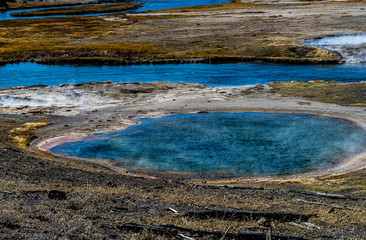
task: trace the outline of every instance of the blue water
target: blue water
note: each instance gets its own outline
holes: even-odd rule
[[[219,4],[231,1],[227,0],[185,0],[186,1],[178,0],[135,0],[129,2],[137,2],[143,5],[143,7],[138,9],[126,11],[127,12],[137,12],[148,11],[159,10],[184,7],[200,5],[208,5]],[[28,11],[39,10],[40,8],[35,8],[33,9],[14,10],[6,11],[0,11],[0,20],[18,19],[37,18],[44,18],[44,16],[32,17],[14,17],[10,16],[11,13],[16,12]],[[101,14],[94,14],[82,15],[85,16],[89,16],[106,15],[106,13]],[[59,17],[65,17],[69,15],[67,15],[56,16]],[[54,9],[52,8],[41,8],[43,9]],[[113,13],[108,13],[111,14]]]
[[[118,132],[94,135],[78,142],[68,143],[50,149],[54,153],[85,158],[94,158],[107,159],[121,167],[134,168],[150,171],[162,172],[167,171],[177,171],[190,172],[203,176],[211,175],[218,176],[278,175],[291,174],[323,169],[333,166],[351,155],[362,152],[366,145],[366,131],[351,122],[341,119],[305,114],[244,113],[219,113],[217,114],[182,114],[150,119],[141,119],[142,123]]]
[[[366,65],[358,64],[330,65],[294,65],[262,63],[252,63],[220,64],[216,65],[210,64],[178,64],[156,65],[111,66],[105,66],[43,65],[32,63],[21,63],[19,64],[9,64],[0,67],[0,88],[24,85],[58,85],[64,83],[77,83],[93,81],[97,82],[109,80],[116,82],[148,82],[159,81],[182,82],[197,82],[212,87],[225,86],[236,86],[260,84],[276,81],[298,81],[321,80],[331,81],[334,80],[342,82],[361,81],[366,80]]]

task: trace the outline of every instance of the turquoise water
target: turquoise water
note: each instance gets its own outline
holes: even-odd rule
[[[323,169],[333,166],[351,155],[362,152],[366,145],[366,137],[365,130],[351,122],[341,119],[305,114],[246,113],[218,113],[216,114],[181,114],[149,119],[140,119],[141,125],[132,126],[122,131],[92,136],[78,142],[66,143],[50,149],[54,153],[85,158],[94,158],[107,159],[121,167],[134,168],[155,172],[176,171],[190,172],[194,175],[205,176],[222,176],[229,177],[238,176],[285,175]]]
[[[155,65],[110,66],[101,66],[43,65],[32,63],[21,63],[19,64],[8,64],[4,66],[0,66],[0,88],[24,85],[57,85],[65,83],[78,83],[92,81],[98,82],[110,80],[114,82],[150,82],[159,81],[182,82],[196,82],[204,84],[211,87],[220,87],[262,84],[275,81],[298,81],[321,80],[330,81],[335,80],[341,82],[362,81],[366,80],[366,65],[360,64],[326,65],[295,65],[263,63],[213,64],[177,64]]]

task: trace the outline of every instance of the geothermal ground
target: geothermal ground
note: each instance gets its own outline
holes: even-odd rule
[[[292,235],[315,239],[331,238],[360,239],[365,237],[365,198],[364,194],[365,184],[365,160],[363,156],[344,162],[334,169],[284,178],[273,179],[269,178],[255,179],[250,178],[211,180],[200,179],[172,180],[178,176],[173,173],[162,174],[155,178],[135,174],[100,161],[86,160],[80,161],[53,156],[43,151],[61,142],[100,132],[117,130],[136,123],[135,117],[154,117],[169,114],[183,113],[260,111],[279,112],[307,112],[349,118],[364,126],[366,119],[363,107],[358,106],[366,103],[361,93],[365,87],[365,83],[326,83],[322,82],[273,84],[234,88],[209,88],[200,84],[180,83],[121,83],[103,82],[50,87],[42,86],[6,88],[1,91],[2,106],[1,170],[4,174],[0,178],[2,189],[1,193],[3,207],[1,216],[2,236],[12,238],[25,238],[37,236],[48,238],[63,237],[72,239],[87,238],[147,239],[152,238],[170,239],[178,234],[163,229],[163,231],[127,229],[124,223],[132,222],[144,224],[171,224],[195,230],[221,231],[221,237],[230,226],[230,233],[268,231],[258,224],[256,216],[241,218],[230,212],[224,216],[196,217],[187,215],[189,211],[226,210],[240,210],[271,213],[308,214],[304,217],[274,219],[270,218],[274,235]],[[218,239],[217,235],[179,230],[183,234],[205,239]],[[336,102],[323,90],[343,89]],[[310,90],[321,102],[298,97]],[[51,190],[61,191],[54,197]],[[26,147],[32,139],[31,148]]]
[[[344,162],[334,169],[281,179],[223,179],[217,182],[203,179],[172,180],[173,175],[167,174],[156,178],[134,174],[100,162],[77,161],[52,155],[45,151],[59,141],[68,141],[61,136],[80,137],[101,132],[117,130],[136,123],[135,117],[151,117],[180,113],[264,111],[273,112],[303,112],[348,118],[364,126],[366,122],[365,83],[325,83],[320,81],[304,83],[274,83],[249,87],[225,88],[209,88],[199,84],[158,82],[152,83],[89,83],[72,85],[19,87],[0,89],[1,114],[0,135],[0,237],[6,239],[183,239],[182,235],[197,239],[241,239],[234,233],[257,232],[256,239],[264,239],[270,227],[273,235],[296,236],[308,239],[366,239],[365,159],[362,155]],[[269,3],[238,3],[135,14],[120,14],[89,18],[80,17],[1,21],[0,46],[2,62],[7,63],[20,61],[90,63],[178,62],[183,61],[227,61],[258,60],[296,62],[339,62],[339,54],[299,44],[323,35],[363,33],[366,27],[361,24],[365,18],[364,2],[298,2],[290,3],[273,2]],[[145,230],[129,227],[125,224],[130,222],[145,224],[165,224],[155,228],[141,225]],[[252,211],[249,217],[241,217],[235,210]],[[212,210],[231,210],[223,214],[212,214]],[[193,212],[211,211],[211,215],[193,214]]]

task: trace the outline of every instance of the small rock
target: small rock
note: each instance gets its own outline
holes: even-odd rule
[[[107,181],[106,185],[109,187],[117,187],[117,184],[111,181]]]
[[[41,221],[48,221],[49,220],[46,216],[40,215],[36,216],[35,218]]]
[[[50,199],[57,200],[66,200],[67,198],[67,194],[65,192],[57,190],[50,190],[48,194],[48,198]]]

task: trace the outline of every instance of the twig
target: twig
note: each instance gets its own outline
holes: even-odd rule
[[[177,235],[177,237],[181,238],[179,239],[188,240],[194,240],[196,239],[186,236],[185,235],[180,233],[180,234]]]
[[[320,230],[322,228],[318,226],[317,226],[314,224],[307,222],[305,222],[302,224],[311,228],[315,228]]]
[[[230,229],[231,227],[230,225],[220,240],[223,240]]]
[[[310,230],[314,230],[314,228],[318,229],[322,229],[320,227],[315,225],[315,224],[310,223],[306,223],[298,224],[294,222],[290,222],[289,224],[295,226],[306,229]]]
[[[178,211],[174,209],[169,207],[168,210],[169,210],[176,214],[180,214],[179,213]]]
[[[294,226],[306,229],[310,230],[314,230],[312,228],[305,226],[304,226],[300,224],[298,224],[294,222],[290,222],[289,224]]]

